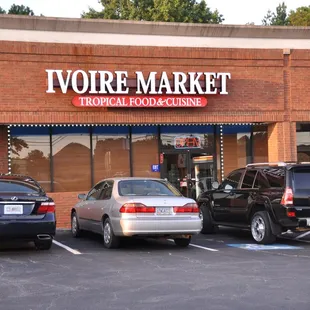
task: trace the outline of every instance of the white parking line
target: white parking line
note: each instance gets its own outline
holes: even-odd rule
[[[215,252],[219,251],[216,249],[206,247],[190,243],[189,246],[191,246],[199,248],[210,251]],[[170,239],[167,240],[173,242],[175,241],[171,239]]]
[[[297,240],[306,236],[310,234],[310,231],[308,231],[300,235],[293,239],[296,240]]]
[[[65,249],[73,254],[78,255],[82,254],[82,253],[65,245],[55,240],[53,240],[53,243],[60,247],[61,247]]]
[[[210,251],[215,252],[219,251],[216,249],[206,247],[198,245],[192,244],[188,244],[191,246],[199,248]]]

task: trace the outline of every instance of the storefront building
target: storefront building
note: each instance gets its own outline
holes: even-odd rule
[[[310,40],[308,28],[265,27],[245,26],[156,24],[140,22],[96,21],[6,16],[0,18],[0,172],[26,174],[38,180],[45,189],[56,201],[58,227],[67,228],[70,224],[70,209],[77,201],[77,194],[86,192],[102,178],[121,176],[165,177],[187,196],[195,198],[201,191],[210,188],[212,180],[220,181],[232,170],[253,162],[300,160],[310,162]]]

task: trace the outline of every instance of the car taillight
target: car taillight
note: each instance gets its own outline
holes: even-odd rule
[[[287,187],[286,187],[285,191],[282,197],[281,204],[284,205],[293,205],[293,192],[291,188]]]
[[[42,202],[37,211],[37,215],[38,214],[55,213],[55,203],[53,202]]]
[[[199,209],[197,204],[195,203],[191,203],[187,204],[181,207],[174,207],[174,212],[177,213],[199,213]]]
[[[139,203],[127,203],[122,206],[119,211],[121,213],[155,213],[155,207],[148,207],[143,204]]]
[[[289,211],[288,209],[287,214],[287,216],[290,217],[296,217],[296,215],[295,211]]]

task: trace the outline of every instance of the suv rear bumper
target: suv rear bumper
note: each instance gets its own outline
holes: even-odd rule
[[[305,218],[294,218],[290,219],[286,219],[282,221],[281,221],[280,225],[285,229],[296,230],[300,229],[305,230],[310,230],[310,226],[307,225],[307,219]]]
[[[307,219],[298,219],[298,227],[306,229],[309,229],[310,231],[310,226],[308,224],[309,220],[309,218],[307,222]]]

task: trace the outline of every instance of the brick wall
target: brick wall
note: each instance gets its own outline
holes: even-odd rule
[[[8,171],[8,141],[7,126],[0,126],[0,173],[7,173]]]
[[[0,91],[2,95],[0,109],[3,122],[56,123],[74,123],[78,122],[89,123],[145,123],[152,122],[156,123],[187,122],[231,122],[233,117],[233,121],[239,122],[274,121],[283,121],[283,115],[278,112],[284,110],[283,63],[283,54],[281,50],[221,49],[195,48],[126,47],[120,46],[114,46],[59,44],[2,42],[0,48]],[[57,90],[56,94],[46,94],[46,74],[45,69],[54,69],[112,70],[127,70],[130,78],[134,78],[134,72],[141,69],[147,76],[150,70],[160,72],[165,71],[169,74],[173,71],[188,71],[230,72],[233,78],[228,82],[229,95],[208,96],[208,105],[203,109],[166,109],[153,111],[149,109],[112,109],[104,110],[94,108],[90,110],[75,107],[70,103],[74,95],[71,90],[65,95]]]
[[[297,160],[296,141],[296,123],[284,122],[279,123],[271,124],[268,127],[268,160],[272,162],[279,161],[286,161]]]
[[[70,216],[72,207],[78,202],[78,198],[77,197],[79,193],[77,192],[59,192],[57,193],[48,193],[49,196],[54,199],[56,205],[56,209],[57,227],[60,228],[70,228],[71,219]]]

